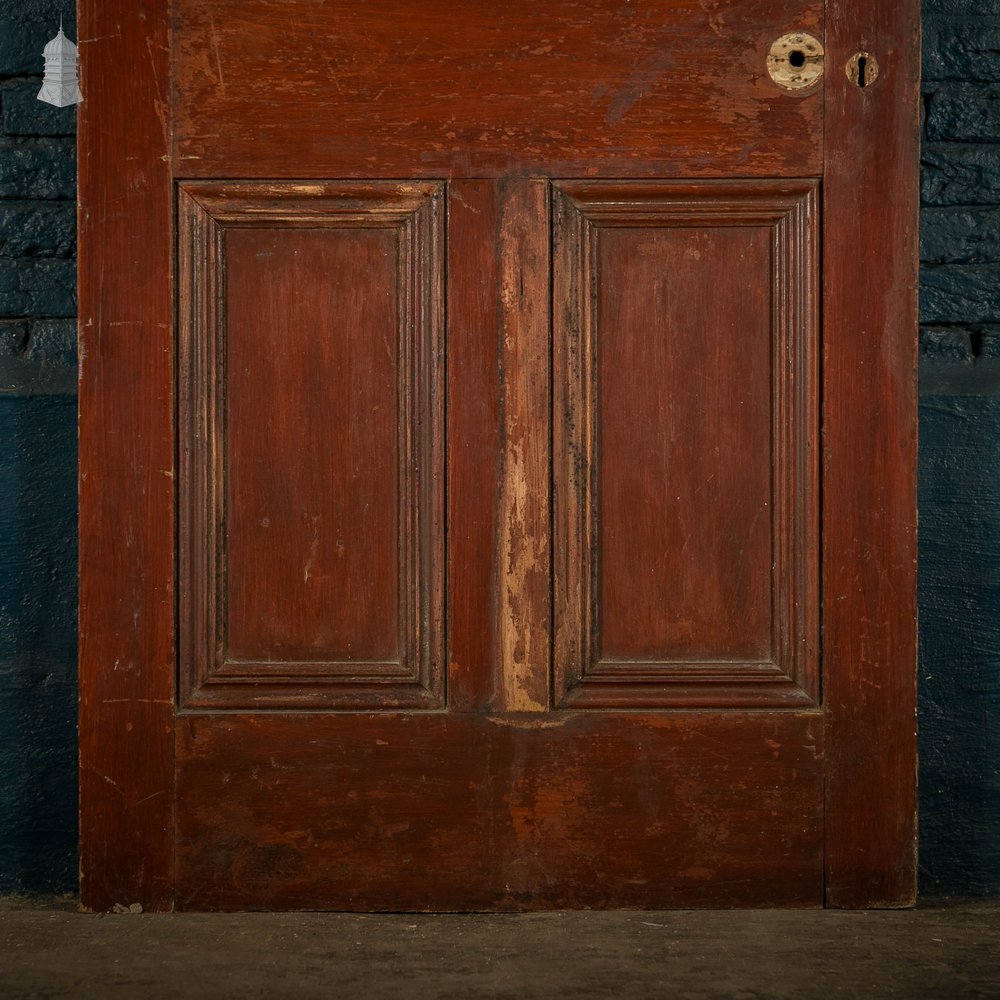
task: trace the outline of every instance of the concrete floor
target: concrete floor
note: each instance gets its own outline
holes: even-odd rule
[[[531,1000],[535,998],[663,998],[671,1000],[786,998],[1000,998],[1000,902],[977,902],[880,912],[799,911],[558,913],[520,916],[282,914],[86,915],[75,913],[73,901],[0,900],[0,996],[5,1000],[28,998],[213,998],[358,998]]]

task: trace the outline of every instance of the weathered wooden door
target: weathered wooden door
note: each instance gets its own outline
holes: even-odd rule
[[[81,708],[82,894],[86,907],[429,909],[901,904],[914,893],[914,290],[916,3],[896,0],[468,0],[139,0],[81,2]]]

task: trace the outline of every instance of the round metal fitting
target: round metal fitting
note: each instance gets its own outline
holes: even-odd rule
[[[815,37],[805,32],[794,32],[782,36],[774,41],[767,58],[767,66],[770,77],[775,84],[788,91],[802,91],[807,90],[817,84],[824,72],[824,49],[822,43]]]
[[[848,79],[852,83],[860,88],[864,88],[874,83],[879,74],[879,65],[874,55],[866,51],[861,51],[854,54],[848,61],[845,68]]]

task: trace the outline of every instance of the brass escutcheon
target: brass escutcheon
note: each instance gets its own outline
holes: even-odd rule
[[[846,74],[851,83],[862,89],[874,83],[879,74],[879,65],[874,55],[867,51],[861,51],[854,54],[848,61],[845,68]]]
[[[774,41],[767,58],[768,73],[775,84],[788,91],[802,91],[813,87],[822,77],[824,70],[824,49],[822,43],[815,37],[805,32],[794,32],[782,36]]]

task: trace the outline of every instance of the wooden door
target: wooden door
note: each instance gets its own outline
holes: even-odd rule
[[[304,0],[83,0],[81,140],[81,869],[84,906],[142,903],[145,908],[499,909],[765,905],[897,906],[914,898],[914,607],[916,3],[893,0],[574,0],[489,2]]]

